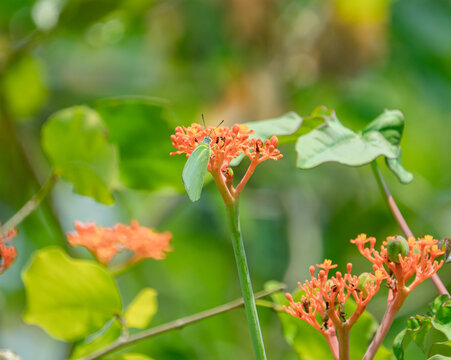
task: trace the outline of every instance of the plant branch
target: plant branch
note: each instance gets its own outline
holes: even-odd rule
[[[232,234],[232,240],[239,278],[249,327],[255,358],[258,360],[266,360],[266,355],[255,302],[253,294],[252,286],[247,263],[244,245],[240,227],[239,210],[239,203],[237,197],[235,204],[231,205],[226,205],[226,209]]]
[[[378,167],[376,160],[373,160],[371,164],[372,169],[380,189],[394,218],[403,232],[407,238],[414,236],[407,223],[401,213],[393,197],[390,192],[386,183]],[[433,274],[431,279],[437,291],[441,295],[446,295],[450,296],[450,294],[437,274]]]
[[[197,322],[243,306],[244,302],[243,298],[241,298],[219,306],[199,313],[182,318],[173,321],[135,334],[127,337],[123,337],[119,338],[113,343],[104,348],[84,357],[77,359],[80,360],[94,360],[119,349],[148,338],[154,337],[172,330],[179,329]],[[286,285],[283,284],[272,290],[258,292],[254,295],[255,299],[259,299],[285,289]]]
[[[13,229],[19,224],[39,206],[42,200],[46,197],[56,181],[59,176],[53,173],[47,180],[35,195],[33,195],[31,199],[24,204],[21,209],[12,216],[4,225],[0,227],[0,236],[3,237],[5,236]]]
[[[380,325],[375,334],[362,360],[369,360],[373,359],[376,353],[382,342],[389,330],[394,320],[396,314],[404,302],[406,297],[408,293],[404,291],[400,291],[395,294],[391,301],[388,301],[387,308],[384,315]]]

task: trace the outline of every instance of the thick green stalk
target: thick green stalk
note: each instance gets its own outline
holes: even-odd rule
[[[232,235],[232,240],[241,288],[243,298],[252,342],[254,350],[255,358],[258,360],[265,360],[266,358],[265,350],[261,331],[254,297],[245,252],[240,226],[239,215],[239,202],[237,198],[234,204],[226,205],[227,214],[229,219]]]

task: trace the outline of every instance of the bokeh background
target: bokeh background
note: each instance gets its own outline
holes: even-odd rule
[[[402,110],[407,120],[402,144],[404,166],[416,176],[411,184],[402,186],[381,162],[386,179],[415,234],[443,237],[451,235],[451,3],[447,0],[215,0],[126,0],[1,0],[0,11],[0,219],[4,222],[23,205],[51,173],[40,145],[40,129],[50,114],[67,106],[92,103],[101,98],[122,95],[155,96],[169,100],[174,117],[174,125],[200,122],[200,113],[204,113],[210,126],[225,118],[226,125],[275,117],[291,110],[306,116],[318,104],[334,108],[345,125],[358,130],[387,108]],[[72,192],[71,185],[61,180],[40,208],[20,225],[15,243],[19,253],[16,263],[0,277],[0,348],[13,349],[26,360],[63,360],[70,349],[38,328],[26,325],[21,321],[25,299],[20,273],[34,250],[57,243],[75,256],[90,256],[85,252],[68,248],[64,234],[72,230],[74,220],[93,221],[106,226],[136,218],[145,225],[174,232],[173,251],[164,261],[146,260],[117,279],[127,302],[145,285],[158,289],[160,309],[152,324],[162,323],[230,301],[241,295],[222,201],[213,183],[206,187],[199,202],[192,204],[185,194],[151,193],[128,190],[115,193],[116,204],[108,207]],[[277,162],[266,162],[259,167],[241,197],[242,225],[255,290],[261,290],[267,280],[282,280],[292,290],[308,276],[308,266],[329,257],[343,269],[347,262],[354,262],[356,272],[369,270],[369,263],[362,259],[348,240],[363,232],[381,239],[399,232],[381,197],[369,166],[354,169],[330,163],[308,171],[295,169],[294,145],[280,147],[285,157]],[[252,353],[244,311],[237,310],[138,344],[134,348],[158,359],[251,359]],[[277,316],[269,309],[259,309],[269,359],[296,360],[295,352],[285,343]],[[430,282],[426,282],[409,297],[385,343],[388,348],[409,315],[423,311],[436,294]],[[379,319],[384,311],[386,290],[368,308]],[[447,285],[451,284],[451,269],[443,268],[439,273]],[[424,359],[413,347],[409,359]]]

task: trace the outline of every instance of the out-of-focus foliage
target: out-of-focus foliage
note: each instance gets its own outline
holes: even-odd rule
[[[393,345],[394,353],[397,359],[405,359],[405,349],[413,342],[418,346],[427,357],[433,359],[439,356],[447,357],[451,356],[451,302],[448,296],[442,295],[434,299],[435,300],[430,304],[427,315],[418,315],[407,319],[407,328],[400,332],[396,337]]]
[[[30,265],[23,273],[23,279],[27,294],[27,306],[24,318],[27,323],[41,326],[54,337],[68,341],[77,341],[102,328],[106,322],[122,312],[122,301],[113,277],[103,268],[98,264],[85,260],[77,260],[69,258],[60,248],[51,247],[40,250],[33,258]]]
[[[401,185],[389,171],[383,174],[415,234],[449,238],[451,222],[451,158],[449,153],[451,78],[451,8],[447,0],[266,1],[245,0],[224,2],[131,0],[127,1],[47,0],[0,1],[0,220],[4,222],[31,197],[49,174],[49,165],[40,145],[40,130],[50,115],[63,108],[85,104],[103,116],[101,98],[134,95],[168,99],[171,116],[163,115],[167,122],[166,132],[175,127],[201,121],[200,113],[205,113],[208,126],[225,119],[226,124],[275,118],[292,110],[304,117],[320,104],[335,109],[344,126],[353,130],[362,129],[386,109],[399,109],[404,114],[406,127],[402,138],[403,164],[415,177],[409,185]],[[119,144],[119,181],[133,189],[120,186],[110,189],[116,205],[107,207],[74,193],[64,179],[58,183],[50,198],[19,227],[19,235],[15,240],[19,255],[14,265],[0,277],[0,302],[5,311],[0,313],[0,347],[12,349],[24,359],[60,360],[70,351],[38,328],[25,325],[19,320],[24,308],[24,289],[19,275],[33,251],[53,243],[65,247],[64,231],[72,230],[74,220],[95,221],[105,226],[135,218],[146,225],[174,232],[173,251],[164,262],[144,261],[119,277],[118,284],[126,304],[146,285],[158,290],[160,306],[152,324],[163,323],[237,298],[240,292],[222,202],[215,186],[207,186],[200,201],[192,205],[183,193],[176,194],[171,190],[182,187],[183,156],[169,158],[159,166],[164,176],[173,181],[170,191],[154,186],[156,180],[145,174],[150,162],[142,161],[138,170],[128,162],[129,154],[121,155],[121,141],[136,143],[140,157],[152,156],[153,151],[171,152],[170,140],[150,133],[144,122],[145,111],[118,121],[114,140],[112,131],[103,134],[109,142]],[[293,144],[282,145],[283,160],[260,166],[247,186],[241,200],[242,226],[254,288],[261,289],[267,280],[274,279],[288,283],[291,290],[308,276],[308,266],[322,261],[326,257],[341,265],[352,261],[357,272],[370,270],[348,241],[362,231],[380,238],[399,233],[382,199],[368,166],[353,169],[329,163],[311,170],[296,169],[296,156]],[[149,354],[154,359],[245,359],[253,356],[243,310],[237,310],[133,346],[129,352]],[[259,309],[269,359],[293,360],[298,357],[283,337],[279,321],[270,309]],[[405,327],[405,317],[423,312],[435,293],[431,284],[426,283],[405,304],[384,345],[390,349],[394,335]],[[373,300],[368,309],[379,320],[385,308],[385,292]],[[449,266],[438,272],[448,286],[451,280]],[[406,358],[421,359],[418,349],[406,349]],[[118,139],[125,129],[134,129],[133,139]],[[71,250],[76,257],[90,256],[87,252]],[[149,195],[145,189],[162,189]],[[310,121],[305,118],[300,130]]]

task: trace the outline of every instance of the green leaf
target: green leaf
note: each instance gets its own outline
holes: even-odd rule
[[[289,112],[277,118],[256,121],[245,124],[256,132],[250,136],[252,137],[259,138],[263,140],[270,138],[272,136],[278,136],[289,135],[294,133],[301,127],[303,120],[297,113],[293,112]]]
[[[109,130],[109,139],[119,147],[119,165],[121,181],[130,188],[153,191],[165,188],[179,191],[183,190],[181,175],[186,158],[182,156],[175,156],[172,160],[168,154],[176,149],[172,147],[170,137],[174,131],[170,120],[168,107],[162,102],[154,99],[144,99],[121,98],[102,100],[96,105],[96,109],[104,120]]]
[[[400,162],[401,152],[399,145],[404,124],[403,116],[398,110],[386,111],[372,122],[359,134],[341,124],[334,111],[323,108],[315,109],[311,117],[316,118],[321,117],[325,120],[323,124],[306,134],[298,138],[296,145],[296,150],[298,154],[297,166],[305,170],[327,162],[336,162],[350,166],[361,166],[369,163],[379,156],[384,156],[388,161],[389,168],[396,174],[400,181],[405,183],[412,180],[412,175],[403,169]]]
[[[137,353],[128,353],[126,354],[120,354],[106,357],[104,360],[154,360],[146,355]]]
[[[36,252],[27,268],[22,273],[27,299],[27,305],[23,320],[27,323],[37,325],[43,328],[54,337],[68,341],[76,341],[102,328],[108,320],[112,319],[115,314],[120,314],[122,309],[121,298],[113,277],[107,270],[92,261],[72,259],[66,255],[62,249],[55,247],[48,247]]]
[[[33,116],[44,104],[48,96],[48,92],[43,81],[43,71],[42,64],[35,58],[31,56],[25,56],[20,59],[15,61],[8,69],[5,73],[4,82],[4,86],[6,101],[14,117],[20,119]]]
[[[254,138],[258,138],[264,141],[272,136],[278,136],[279,140],[279,144],[283,144],[295,142],[299,135],[299,132],[302,128],[303,119],[296,112],[288,112],[280,117],[256,121],[243,124],[248,126],[248,127],[256,132],[249,137]],[[230,165],[235,166],[239,165],[246,155],[242,154],[237,157],[238,158],[233,159]]]
[[[111,194],[111,189],[117,185],[117,160],[115,147],[107,141],[107,128],[97,113],[93,110],[84,106],[76,106],[58,112],[51,116],[42,129],[42,145],[55,171],[65,179],[73,184],[76,192],[83,195],[92,197],[103,204],[112,204],[114,200]]]
[[[404,359],[404,352],[411,342],[414,341],[426,355],[434,355],[436,351],[443,351],[444,346],[448,350],[442,340],[451,341],[451,302],[446,294],[436,297],[429,307],[429,312],[426,316],[417,315],[408,319],[406,329],[402,330],[395,338],[393,345],[394,354],[398,360]]]
[[[125,322],[127,327],[132,328],[137,328],[142,329],[147,327],[150,323],[158,308],[157,301],[157,293],[154,289],[150,288],[144,288],[134,299],[130,304],[125,312],[124,316]]]
[[[119,338],[121,334],[121,327],[117,319],[114,319],[106,326],[100,331],[96,333],[91,335],[75,344],[70,357],[71,360],[75,360],[92,353],[100,349],[104,348]]]

